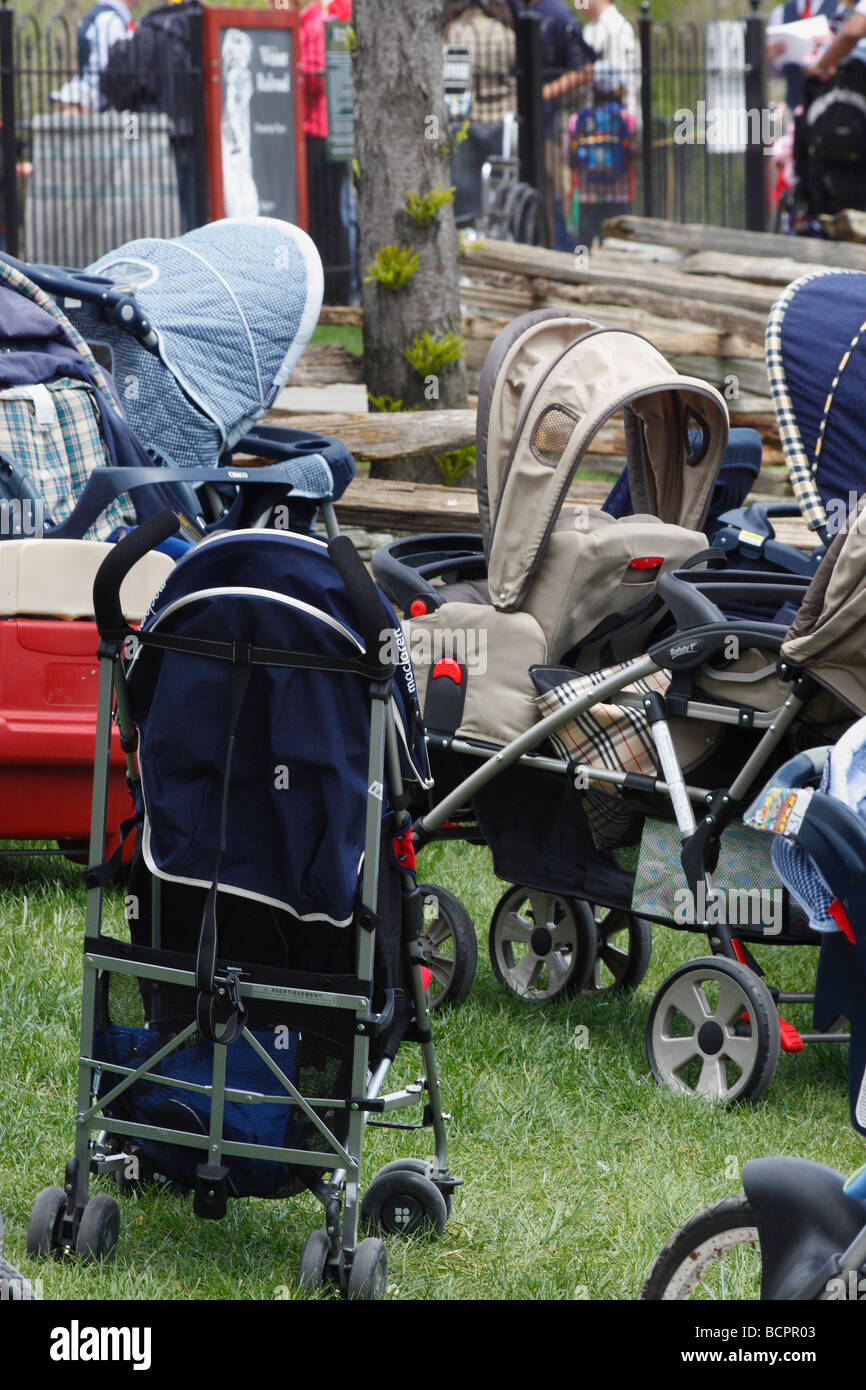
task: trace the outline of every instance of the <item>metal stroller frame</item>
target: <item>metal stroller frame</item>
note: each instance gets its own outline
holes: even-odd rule
[[[247,1157],[299,1166],[307,1175],[305,1182],[324,1206],[326,1229],[314,1232],[305,1244],[300,1267],[301,1285],[313,1290],[330,1281],[351,1298],[382,1298],[385,1285],[385,1245],[374,1235],[358,1243],[362,1142],[368,1122],[403,1129],[432,1125],[436,1158],[430,1167],[411,1159],[389,1165],[384,1190],[371,1183],[362,1214],[377,1231],[441,1230],[456,1182],[447,1171],[447,1136],[419,959],[414,947],[421,925],[421,901],[413,870],[394,719],[390,702],[395,669],[374,657],[341,664],[369,681],[371,718],[366,803],[365,847],[360,908],[356,913],[356,988],[329,991],[298,985],[244,978],[239,968],[217,962],[215,945],[207,996],[203,995],[200,962],[159,961],[159,913],[154,911],[153,952],[111,952],[103,935],[103,879],[97,872],[88,879],[80,1059],[78,1071],[74,1156],[67,1165],[64,1188],[45,1188],[36,1200],[28,1234],[28,1251],[36,1256],[72,1251],[87,1261],[112,1257],[117,1241],[120,1213],[115,1199],[103,1193],[90,1197],[90,1174],[121,1174],[131,1157],[117,1142],[146,1138],[201,1150],[205,1162],[197,1167],[194,1209],[200,1217],[221,1218],[227,1206],[227,1157]],[[196,1034],[197,1022],[191,1022],[138,1067],[120,1066],[96,1060],[94,1042],[101,972],[194,989],[209,1002],[211,1026],[228,1003],[228,1022],[212,1029],[213,1063],[210,1086],[168,1079],[167,1083],[211,1096],[209,1134],[137,1124],[105,1113],[113,1101],[144,1076],[161,1081],[150,1070]],[[100,635],[98,716],[90,850],[93,865],[103,856],[112,708],[115,704],[132,785],[140,786],[134,754],[135,737],[122,658],[124,643],[132,637],[144,647],[155,639],[146,632],[132,634],[119,605],[120,582],[135,562],[177,530],[177,518],[163,511],[121,541],[103,563],[94,586],[94,604]],[[394,799],[394,840],[405,854],[402,877],[402,935],[424,1068],[421,1082],[381,1095],[390,1064],[387,1057],[368,1074],[370,1039],[389,1026],[394,1013],[393,990],[379,1014],[372,1011],[374,931],[363,926],[375,922],[382,834],[382,786],[389,783]],[[246,1002],[273,998],[337,1010],[354,1016],[350,1096],[341,1099],[305,1097],[260,1045],[245,1023]],[[283,1103],[297,1107],[324,1140],[324,1152],[227,1141],[223,1133],[225,1101],[274,1101],[275,1096],[235,1093],[226,1087],[227,1048],[241,1035],[278,1080]],[[349,540],[339,536],[327,548],[356,614],[366,653],[378,653],[386,615],[377,592]],[[335,1137],[315,1112],[323,1108],[350,1111],[345,1143]],[[303,665],[303,654],[252,651],[251,664]],[[426,1095],[424,1118],[418,1125],[388,1125],[391,1112],[421,1103]],[[99,1096],[100,1076],[108,1071],[118,1083]],[[394,1170],[411,1189],[408,1199],[394,1179]],[[329,657],[326,669],[342,668]]]
[[[660,575],[656,591],[670,611],[676,629],[651,645],[646,655],[629,662],[501,748],[463,737],[431,735],[431,750],[447,760],[475,759],[481,765],[467,776],[451,777],[449,793],[413,823],[418,846],[440,838],[486,840],[474,827],[473,799],[508,769],[521,766],[541,775],[598,782],[622,789],[638,814],[650,815],[658,797],[671,804],[682,842],[684,881],[699,902],[699,884],[704,883],[706,904],[714,900],[713,867],[719,836],[738,817],[803,709],[820,688],[810,674],[784,655],[785,625],[726,617],[718,605],[742,598],[752,583],[765,600],[800,603],[805,589],[802,579],[783,575],[769,584],[762,574],[688,570]],[[777,662],[777,678],[790,690],[778,708],[766,712],[713,703],[694,694],[676,697],[676,716],[753,729],[761,736],[731,783],[720,789],[688,784],[681,770],[669,722],[673,715],[665,698],[652,693],[642,698],[621,695],[623,688],[661,670],[688,674],[721,655],[732,637],[743,651],[754,648],[770,653]],[[722,1056],[747,1066],[732,1087],[709,1067],[695,1090],[713,1099],[757,1100],[771,1083],[780,1052],[777,1003],[806,1002],[814,996],[770,992],[746,943],[803,944],[819,939],[808,930],[769,937],[749,927],[709,924],[706,917],[680,929],[705,934],[712,955],[690,964],[729,977],[752,1024],[749,1039],[725,1037]],[[545,755],[540,746],[567,723],[613,696],[624,705],[642,703],[650,724],[661,775],[657,778],[604,769]],[[658,991],[647,1023],[647,1054],[658,1083],[691,1093],[677,1078],[673,1043],[665,1035],[665,1011],[680,972],[674,972]],[[588,953],[582,967],[576,963],[569,993],[576,993],[590,981],[598,947],[588,906],[585,921],[578,923],[573,961]],[[551,889],[549,895],[565,905],[571,900],[605,904],[604,896]],[[847,1034],[833,1031],[801,1035],[800,1042],[849,1040]],[[544,925],[544,952],[556,952],[556,928],[552,920]]]

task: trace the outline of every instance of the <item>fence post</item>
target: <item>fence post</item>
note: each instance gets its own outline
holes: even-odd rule
[[[768,223],[767,162],[764,143],[765,113],[767,105],[766,54],[766,23],[759,11],[761,0],[750,0],[751,13],[746,20],[746,40],[745,44],[746,72],[745,78],[746,122],[749,131],[745,159],[745,189],[746,229],[752,231],[766,231]],[[754,129],[755,113],[758,113],[759,130]]]
[[[203,26],[201,9],[190,14],[190,35],[192,62],[190,78],[192,85],[192,108],[195,114],[193,141],[195,176],[196,225],[200,226],[210,220],[210,194],[205,103],[205,70],[203,40]]]
[[[652,25],[650,0],[642,0],[640,17],[638,22],[641,58],[641,96],[643,187],[643,215],[648,218],[655,217],[655,199],[653,157],[653,106],[652,83],[653,76]]]
[[[0,11],[0,119],[2,123],[2,136],[0,142],[2,149],[3,172],[2,181],[3,210],[5,227],[5,248],[11,256],[18,256],[19,210],[18,202],[14,36],[13,25],[14,13],[7,5],[7,0],[2,0]]]
[[[546,194],[544,107],[542,88],[544,81],[542,33],[542,19],[527,4],[518,11],[516,22],[517,78],[517,102],[520,134],[519,141],[520,179],[535,188],[544,199]]]

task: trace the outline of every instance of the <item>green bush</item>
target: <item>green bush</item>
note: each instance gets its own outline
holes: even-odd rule
[[[421,338],[415,337],[411,346],[405,350],[404,356],[416,372],[423,377],[437,375],[449,365],[458,361],[463,355],[465,344],[463,338],[456,335],[451,331],[442,339],[434,339],[426,329]]]
[[[373,261],[368,267],[364,282],[378,282],[385,288],[393,292],[399,291],[418,270],[420,255],[408,246],[384,245],[377,253]]]
[[[407,193],[407,211],[418,227],[426,227],[430,225],[437,214],[442,207],[454,201],[455,186],[444,188],[440,180],[435,187],[423,196],[413,192]]]

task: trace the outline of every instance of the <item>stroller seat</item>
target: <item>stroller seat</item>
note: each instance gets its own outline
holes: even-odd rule
[[[585,672],[643,651],[664,610],[655,589],[660,574],[682,567],[707,546],[703,526],[727,444],[729,415],[722,397],[709,385],[676,374],[651,344],[636,334],[607,329],[579,315],[550,310],[524,315],[501,332],[491,348],[481,377],[478,414],[477,485],[484,555],[473,554],[464,537],[454,537],[453,555],[443,554],[439,567],[445,585],[437,588],[416,575],[429,537],[384,548],[373,559],[374,574],[410,615],[406,627],[428,728],[503,743],[525,731],[537,718],[529,666],[563,663]],[[635,514],[619,516],[567,500],[570,486],[596,434],[621,410],[624,421],[630,497]]]

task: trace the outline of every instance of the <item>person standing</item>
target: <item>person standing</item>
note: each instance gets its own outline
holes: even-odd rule
[[[839,65],[849,58],[866,38],[866,0],[859,0],[849,12],[848,16],[836,35],[817,60],[806,72],[806,77],[815,77],[823,81],[829,81],[836,75]]]
[[[116,43],[130,37],[135,28],[130,5],[123,0],[99,0],[83,16],[79,23],[77,33],[77,49],[78,71],[58,90],[50,94],[52,102],[63,109],[81,112],[105,110],[106,103],[100,89],[100,79],[109,59],[110,51]],[[139,0],[132,0],[133,8]]]
[[[801,20],[825,16],[829,21],[836,17],[840,0],[785,0],[772,11],[768,23],[770,27],[794,23]],[[784,52],[784,45],[779,42],[769,42],[767,48],[767,56],[775,72],[786,79],[786,104],[792,112],[802,105],[804,94],[804,68],[796,63],[780,64],[779,60]]]
[[[567,92],[582,86],[590,91],[591,66],[597,55],[584,39],[576,14],[564,0],[531,0],[533,10],[542,19],[542,63],[546,79],[542,91],[545,107],[545,160],[548,190],[548,215],[554,231],[554,243],[558,250],[572,250],[565,211],[570,192],[570,170],[562,152],[567,144],[567,113],[558,99]]]
[[[197,113],[194,107],[195,87],[191,79],[193,67],[193,21],[201,16],[201,0],[180,0],[150,11],[145,15],[132,37],[114,45],[101,78],[101,94],[108,105],[117,110],[152,110],[165,112],[169,121],[169,132],[175,164],[180,205],[182,231],[188,231],[198,224],[195,142]]]
[[[328,118],[325,79],[325,24],[327,20],[352,21],[351,0],[331,0],[328,4],[315,1],[300,8],[300,58],[304,89],[304,127],[309,203],[309,231],[325,266],[325,303],[346,304],[352,300],[355,283],[355,257],[357,217],[350,165],[327,159]]]

